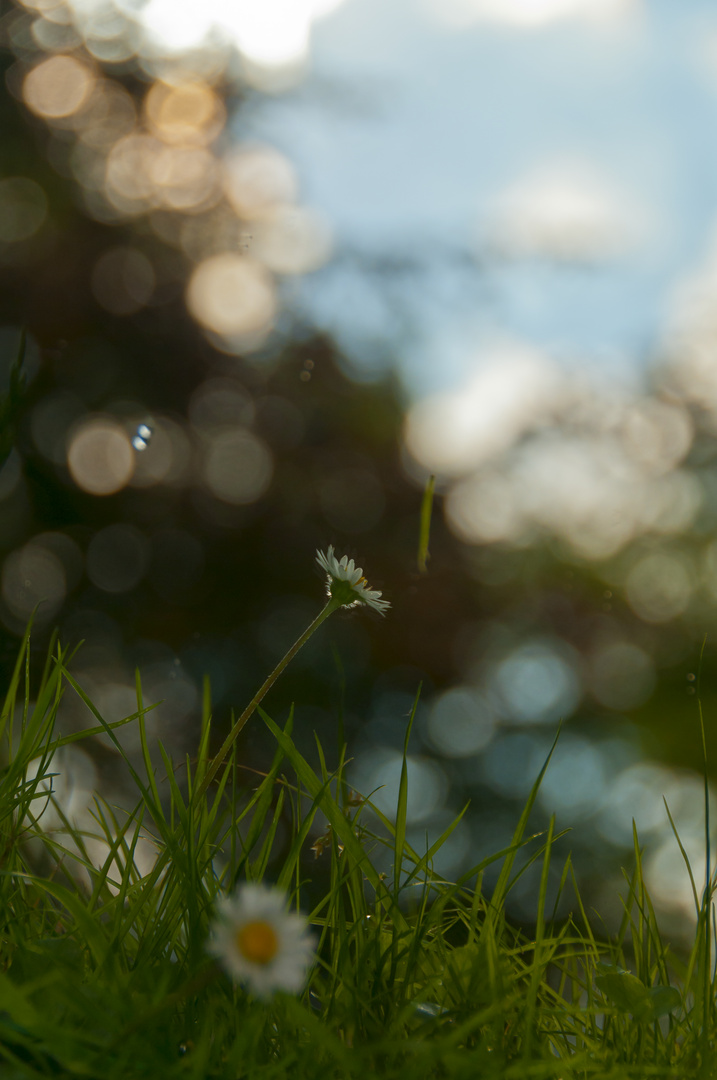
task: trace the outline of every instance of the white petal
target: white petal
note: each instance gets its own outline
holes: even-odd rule
[[[339,561],[335,558],[333,546],[330,546],[325,554],[317,550],[317,562],[327,573],[329,579],[327,585],[330,595],[332,580],[346,582],[350,585],[356,597],[355,603],[365,603],[383,615],[390,606],[390,602],[380,599],[381,591],[371,590],[365,581],[362,568],[356,566],[354,560],[345,555]]]

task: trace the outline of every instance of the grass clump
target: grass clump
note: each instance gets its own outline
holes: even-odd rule
[[[137,710],[122,722],[138,725],[145,764],[141,775],[125,757],[137,788],[137,805],[127,813],[96,797],[90,827],[77,827],[51,792],[59,755],[69,742],[105,733],[123,753],[118,738],[70,676],[65,652],[54,646],[31,704],[27,637],[6,694],[0,722],[0,1077],[145,1078],[358,1078],[530,1080],[679,1078],[705,1080],[716,1075],[713,882],[698,896],[695,946],[680,961],[663,941],[644,881],[636,836],[634,872],[628,881],[622,926],[613,941],[596,937],[579,896],[569,857],[562,870],[559,893],[572,892],[574,915],[560,919],[548,907],[548,878],[557,838],[553,823],[537,837],[528,833],[530,814],[548,758],[521,814],[510,845],[451,883],[433,871],[433,859],[456,822],[423,854],[406,841],[407,775],[405,757],[395,815],[391,820],[347,788],[344,745],[331,769],[319,744],[316,769],[299,752],[292,738],[292,718],[282,727],[256,706],[277,747],[271,767],[253,790],[239,786],[233,739],[213,758],[208,692],[196,757],[183,763],[182,782],[164,750],[165,780],[156,776],[147,742],[141,684],[137,682]],[[259,995],[229,976],[211,936],[221,899],[266,882],[270,865],[273,888],[282,890],[292,911],[306,913],[316,955],[300,991]],[[526,868],[540,865],[533,933],[518,930],[506,916],[506,899]],[[54,729],[62,693],[79,693],[96,717],[93,728],[60,739]],[[309,879],[311,838],[327,826],[315,847],[327,872],[321,896]],[[500,867],[491,892],[482,887],[488,865]],[[279,825],[291,820],[288,840]]]

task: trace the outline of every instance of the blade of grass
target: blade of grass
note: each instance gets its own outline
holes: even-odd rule
[[[427,573],[427,561],[430,557],[429,548],[429,542],[436,475],[430,475],[425,487],[421,505],[419,539],[417,560],[418,568],[421,573]]]
[[[704,815],[705,837],[706,873],[706,883],[709,884],[711,877],[711,848],[709,781],[705,726],[703,713],[701,693],[701,680],[705,648],[707,641],[707,635],[704,635],[698,663],[696,692],[701,740],[704,790]]]
[[[544,846],[544,855],[539,890],[534,947],[533,952],[530,982],[525,1013],[525,1036],[523,1056],[529,1059],[532,1055],[533,1043],[535,1035],[534,1027],[538,996],[542,977],[542,953],[545,928],[545,913],[551,853],[556,816],[552,815],[550,822],[546,842]]]
[[[407,806],[408,794],[408,765],[407,761],[409,741],[421,693],[421,685],[419,684],[409,717],[404,739],[402,761],[396,812],[396,818],[394,838],[394,853],[393,868],[394,878],[393,885],[394,901],[397,902],[401,885],[401,877],[406,837]]]
[[[557,744],[560,734],[559,728],[555,738],[537,777],[531,789],[512,838],[512,843],[495,887],[489,906],[489,921],[492,927],[494,918],[502,911],[508,889],[508,885],[513,864],[522,839],[542,781]]]
[[[387,892],[379,874],[369,860],[354,831],[353,824],[343,813],[338,805],[300,753],[293,742],[275,723],[260,706],[259,714],[284,751],[301,783],[328,819],[335,833],[343,844],[345,850],[362,870],[372,887],[376,890],[377,896],[386,896]],[[399,910],[395,909],[393,913],[394,917],[401,925],[405,926],[405,920]]]
[[[470,803],[466,803],[461,811],[432,844],[407,875],[404,887],[408,885],[418,874],[427,869],[431,861],[456,828],[469,808]]]

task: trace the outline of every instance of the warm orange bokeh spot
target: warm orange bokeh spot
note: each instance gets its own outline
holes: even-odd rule
[[[158,81],[149,89],[144,106],[147,123],[152,132],[168,144],[186,146],[203,146],[213,141],[223,128],[226,114],[223,103],[209,86],[199,82],[195,82],[173,85]]]
[[[23,85],[23,97],[26,104],[33,112],[49,120],[64,118],[75,113],[87,102],[95,82],[95,77],[89,67],[71,56],[57,55],[44,60],[33,68],[25,78]]]

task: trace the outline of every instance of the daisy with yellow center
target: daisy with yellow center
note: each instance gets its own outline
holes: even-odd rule
[[[361,567],[356,567],[354,561],[345,555],[339,560],[335,557],[333,547],[329,546],[326,554],[317,551],[317,561],[322,569],[327,572],[327,593],[333,600],[338,600],[341,606],[354,606],[360,604],[366,604],[383,615],[390,606],[389,602],[381,599],[381,592],[369,588]]]
[[[279,890],[255,883],[246,883],[231,896],[222,898],[217,905],[217,914],[208,947],[210,952],[218,959],[232,978],[243,985],[257,997],[267,998],[279,990],[297,994],[304,988],[307,973],[315,958],[313,940],[304,916],[286,911],[286,895]]]

